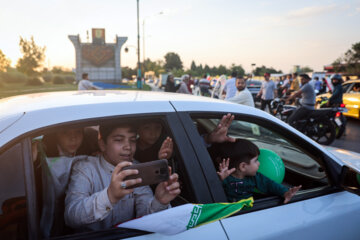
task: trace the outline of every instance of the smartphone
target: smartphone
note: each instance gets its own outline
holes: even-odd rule
[[[123,170],[130,169],[136,169],[138,170],[138,174],[129,176],[124,179],[125,180],[140,178],[142,179],[142,182],[128,187],[126,188],[134,188],[142,186],[157,184],[164,181],[167,181],[169,178],[168,161],[165,159],[160,159],[162,160],[157,160],[144,163],[134,164],[130,166],[123,168]]]

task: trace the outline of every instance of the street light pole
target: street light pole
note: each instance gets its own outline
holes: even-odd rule
[[[140,54],[140,41],[139,24],[139,0],[137,0],[137,34],[138,32],[137,41],[137,46],[138,64],[137,81],[137,88],[140,89],[142,88],[141,75],[141,71]]]

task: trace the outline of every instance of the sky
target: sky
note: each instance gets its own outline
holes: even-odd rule
[[[141,60],[143,56],[143,26],[145,26],[145,57],[154,60],[163,60],[167,51],[179,54],[185,68],[189,68],[192,60],[197,64],[213,66],[224,65],[229,67],[233,63],[237,65],[241,64],[247,72],[251,72],[251,65],[273,67],[286,73],[292,71],[294,65],[308,66],[317,71],[322,71],[324,65],[330,64],[345,53],[355,43],[360,41],[360,0],[305,0],[299,1],[275,0],[140,0],[140,44]],[[45,67],[63,66],[70,69],[75,68],[75,50],[67,35],[80,35],[81,42],[87,42],[87,30],[91,34],[91,28],[106,28],[106,43],[115,42],[115,35],[129,37],[124,46],[128,46],[129,52],[121,51],[121,65],[135,67],[137,60],[136,50],[137,40],[137,8],[136,0],[104,0],[100,1],[88,0],[0,0],[0,50],[11,60],[13,67],[21,56],[19,45],[20,36],[27,39],[32,36],[38,45],[46,47],[46,56]]]

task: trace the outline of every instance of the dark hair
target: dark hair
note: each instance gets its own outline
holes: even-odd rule
[[[311,79],[308,74],[300,74],[300,77],[304,78],[308,80],[310,80]]]
[[[293,73],[294,76],[298,76],[298,73],[296,72]]]
[[[130,128],[130,132],[132,132],[136,133],[137,131],[136,126],[133,124],[126,122],[119,122],[121,123],[117,123],[101,124],[99,127],[99,133],[102,140],[106,143],[108,137],[115,129],[120,128]]]
[[[235,78],[238,79],[244,79],[246,81],[248,79],[244,78],[244,76],[243,75],[239,75]]]
[[[251,159],[259,155],[260,154],[260,150],[259,149],[255,144],[248,140],[244,139],[238,139],[234,142],[227,142],[219,144],[219,147],[217,153],[217,157],[221,159],[225,159],[230,158],[229,169],[234,168],[238,169],[239,164],[242,162],[249,164]]]
[[[319,80],[319,77],[316,77],[313,79],[318,80]]]
[[[77,150],[75,155],[91,155],[99,151],[99,148],[97,140],[98,138],[98,133],[95,129],[91,128],[87,128],[83,129],[83,139],[81,144]],[[58,157],[60,154],[58,148],[58,144],[57,133],[55,132],[55,133],[44,134],[42,141],[44,148],[45,153],[47,157]]]
[[[84,79],[88,77],[88,73],[83,73],[82,75],[82,79]]]
[[[237,77],[237,75],[238,75],[236,71],[235,71],[231,73],[231,77]]]

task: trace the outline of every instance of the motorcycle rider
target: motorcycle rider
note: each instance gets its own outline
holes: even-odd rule
[[[312,110],[314,110],[315,102],[315,92],[313,86],[308,82],[312,79],[306,74],[301,74],[300,77],[301,82],[302,86],[299,90],[290,95],[290,97],[286,100],[288,101],[293,100],[297,97],[302,96],[302,97],[300,101],[301,106],[293,112],[290,116],[288,120],[288,122],[291,126],[296,127],[296,124],[297,120],[306,118],[307,114]]]
[[[340,105],[343,101],[343,94],[342,83],[342,79],[341,75],[337,74],[335,74],[331,77],[331,81],[334,87],[332,95],[329,100],[328,102],[328,106],[335,107],[339,107]]]

